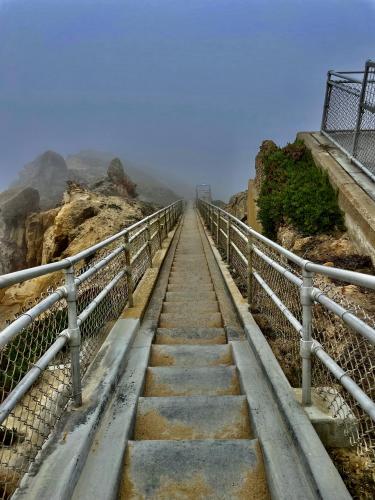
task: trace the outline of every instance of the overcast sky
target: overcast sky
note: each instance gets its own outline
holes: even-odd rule
[[[375,58],[375,0],[0,0],[0,187],[5,187],[23,165],[48,148],[66,154],[89,148],[115,152],[134,162],[167,171],[194,184],[204,182],[212,183],[214,196],[224,198],[246,187],[247,180],[253,173],[255,156],[262,139],[271,138],[281,145],[294,139],[297,131],[319,129],[327,69],[360,69],[367,58]]]

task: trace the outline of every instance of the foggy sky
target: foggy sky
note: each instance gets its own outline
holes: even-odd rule
[[[204,182],[211,182],[214,196],[224,198],[246,187],[247,179],[253,174],[254,158],[262,139],[271,138],[281,144],[294,140],[297,130],[319,130],[327,69],[362,69],[367,58],[375,58],[375,0],[0,0],[0,188],[4,188],[22,166],[46,149],[52,149],[65,155],[83,149],[111,151],[139,164],[148,165],[194,184]]]

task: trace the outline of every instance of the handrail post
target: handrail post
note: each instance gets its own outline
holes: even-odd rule
[[[218,247],[219,245],[220,227],[220,212],[218,207],[217,210],[217,220],[216,237],[216,241]]]
[[[253,306],[253,258],[254,254],[253,249],[253,240],[252,235],[248,232],[247,239],[247,256],[248,260],[247,279],[247,291],[248,305],[250,311]]]
[[[65,283],[67,294],[66,300],[67,302],[68,324],[69,341],[71,366],[72,393],[74,404],[77,407],[82,406],[81,370],[80,372],[80,355],[81,337],[78,323],[77,304],[77,291],[75,281],[74,265],[72,265],[64,271],[65,277]]]
[[[124,244],[125,252],[125,256],[126,274],[128,294],[128,304],[130,308],[134,307],[133,292],[133,281],[132,276],[131,259],[130,252],[129,233],[126,233],[124,237],[125,239],[125,246]]]
[[[150,265],[151,268],[152,266],[152,262],[153,258],[152,253],[152,243],[151,226],[149,220],[147,220],[146,225],[147,243],[147,249],[149,257]]]
[[[227,263],[230,264],[231,246],[231,220],[229,216],[228,215],[227,228],[227,244],[226,251]]]
[[[210,206],[210,230],[212,238],[213,238],[214,234],[214,223],[213,212],[213,208],[214,207]]]
[[[300,353],[302,360],[302,405],[307,406],[311,405],[311,359],[312,337],[312,313],[313,301],[312,297],[313,283],[313,274],[303,268],[302,270],[303,282],[301,289],[302,319],[302,324],[303,328],[302,333],[302,338],[300,341]]]
[[[161,230],[160,213],[157,218],[157,230],[158,234],[159,248],[160,250],[162,247],[162,237]]]

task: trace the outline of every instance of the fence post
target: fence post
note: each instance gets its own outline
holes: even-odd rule
[[[217,209],[217,220],[216,237],[216,242],[218,247],[219,247],[219,243],[220,229],[220,212],[218,207]]]
[[[364,110],[363,104],[364,104],[366,92],[368,77],[369,69],[368,60],[366,63],[365,69],[360,96],[359,101],[357,118],[355,132],[353,140],[352,153],[352,157],[356,157],[358,146],[358,142],[362,121]]]
[[[70,352],[71,366],[72,394],[75,406],[78,407],[82,405],[82,392],[81,383],[80,360],[80,355],[81,337],[78,323],[77,304],[77,291],[75,281],[74,265],[72,265],[65,270],[65,284],[67,292],[67,296],[68,328]]]
[[[230,264],[231,246],[231,239],[230,235],[231,231],[231,220],[229,216],[228,215],[227,228],[227,246],[226,251],[227,263]]]
[[[162,245],[162,238],[161,229],[160,214],[158,214],[157,219],[157,228],[159,244],[159,249],[161,249]]]
[[[147,220],[146,225],[147,243],[147,249],[149,257],[150,265],[151,268],[152,266],[152,258],[153,260],[152,252],[152,242],[151,227],[150,222],[151,221]]]
[[[303,268],[302,270],[303,282],[301,289],[302,319],[302,327],[303,325],[302,338],[300,341],[300,353],[302,360],[302,405],[307,406],[311,405],[311,358],[312,336],[312,313],[313,301],[312,297],[313,279],[313,274]]]
[[[125,233],[125,244],[124,246],[125,250],[125,254],[126,276],[127,280],[128,298],[128,304],[130,308],[134,307],[133,294],[133,285],[132,274],[131,261],[130,250],[129,233]]]
[[[332,72],[328,71],[327,76],[326,90],[324,104],[323,108],[323,112],[321,126],[321,130],[324,131],[326,130],[326,125],[327,117],[330,101],[331,88],[332,88],[330,84],[331,73]]]
[[[248,232],[247,239],[247,249],[248,267],[247,272],[248,270],[247,277],[247,290],[248,304],[249,310],[251,310],[253,306],[253,240],[252,235]]]

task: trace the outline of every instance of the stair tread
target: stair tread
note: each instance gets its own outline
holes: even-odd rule
[[[186,345],[182,344],[176,345],[167,345],[155,344],[152,346],[149,366],[167,366],[190,367],[192,368],[208,366],[218,366],[222,365],[227,366],[233,364],[232,354],[230,345],[226,344],[196,345]]]
[[[149,367],[146,372],[144,396],[168,396],[219,395],[236,395],[240,394],[240,389],[236,366],[224,366],[193,368],[177,367]]]
[[[196,499],[224,500],[233,499],[254,499],[259,500],[269,498],[267,489],[263,464],[258,440],[236,440],[170,441],[166,440],[158,441],[129,441],[125,462],[125,477],[120,490],[120,498],[138,499],[142,498],[165,499],[175,499],[180,498],[185,500]]]
[[[134,434],[134,439],[140,440],[163,439],[247,439],[251,437],[247,399],[243,396],[192,396],[190,397],[143,397],[139,399]]]
[[[182,312],[161,313],[159,320],[159,326],[163,328],[168,328],[188,326],[205,327],[222,327],[222,317],[220,312],[202,312],[198,311],[193,314],[188,311],[180,311]]]
[[[177,327],[175,328],[158,328],[156,332],[155,341],[156,344],[226,344],[226,336],[224,328],[183,327]]]

